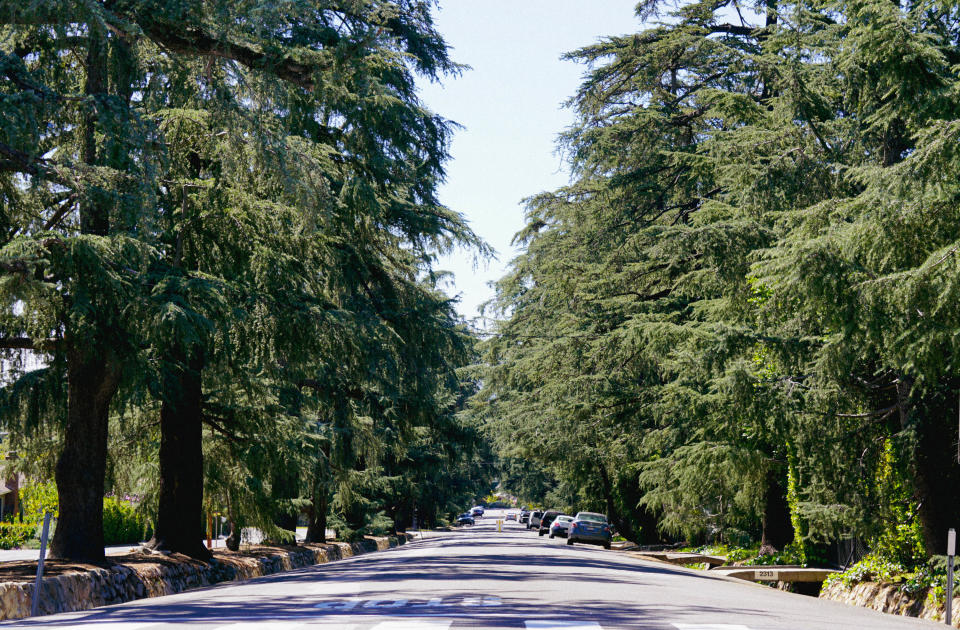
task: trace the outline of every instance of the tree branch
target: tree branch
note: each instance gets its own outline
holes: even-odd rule
[[[229,440],[237,444],[243,444],[244,440],[232,432],[229,431],[207,414],[201,414],[201,421],[206,424]]]
[[[834,414],[838,417],[851,418],[865,418],[881,416],[885,417],[900,407],[899,402],[891,406],[880,410],[859,414]]]
[[[47,339],[37,340],[27,337],[0,337],[0,349],[21,349],[41,351],[45,352],[57,349],[61,345],[61,340],[57,339]]]
[[[316,66],[297,62],[288,56],[277,57],[233,42],[216,39],[199,28],[168,24],[161,21],[138,19],[138,23],[144,31],[155,43],[172,52],[187,55],[216,57],[235,61],[251,69],[272,73],[279,78],[309,90],[315,88],[314,73]]]

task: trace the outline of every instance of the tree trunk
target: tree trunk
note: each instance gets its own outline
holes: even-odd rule
[[[50,547],[50,557],[79,561],[98,562],[103,560],[103,502],[107,449],[109,406],[118,388],[120,376],[115,357],[103,355],[104,349],[93,334],[74,341],[71,326],[67,322],[66,349],[68,398],[64,445],[56,465],[55,475],[59,500],[59,514],[56,531]],[[108,46],[107,34],[98,24],[90,24],[87,42],[86,73],[84,93],[92,97],[102,96],[107,88]],[[85,234],[108,236],[110,229],[109,202],[94,189],[89,199],[80,205],[80,231]],[[96,130],[98,119],[97,109],[89,106],[83,114],[81,154],[83,162],[91,166],[100,165]],[[83,278],[79,277],[75,281],[82,286]]]
[[[314,504],[309,513],[310,518],[307,530],[306,538],[306,542],[323,543],[327,542],[326,537],[327,521],[328,501],[326,489],[325,485],[319,485],[314,497]]]
[[[202,543],[203,462],[202,439],[202,372],[204,361],[196,352],[187,362],[176,362],[163,377],[160,421],[161,439],[159,454],[160,481],[158,515],[154,537],[148,545],[159,550],[182,553],[200,559],[209,559],[211,554]]]
[[[109,406],[120,382],[120,372],[112,358],[105,358],[74,347],[67,351],[68,405],[63,450],[58,459],[55,472],[59,505],[59,517],[50,549],[50,557],[67,560],[96,563],[104,561],[103,511],[104,481],[107,454]]]
[[[772,462],[767,471],[764,511],[762,518],[762,534],[760,548],[760,555],[772,554],[780,551],[794,539],[795,534],[791,519],[790,509],[787,499],[787,474],[786,465],[778,462]]]
[[[613,487],[605,466],[602,463],[598,468],[600,474],[603,492],[606,505],[607,515],[609,521],[621,535],[625,533],[630,533],[631,529],[630,524],[624,521],[616,507],[613,496]]]
[[[272,497],[276,505],[288,503],[300,496],[300,480],[297,468],[288,466],[279,466],[273,472]],[[274,524],[281,529],[295,533],[300,515],[292,509],[286,508],[275,515]]]
[[[957,416],[956,388],[944,388],[926,396],[915,406],[910,423],[916,432],[916,448],[914,456],[915,487],[918,493],[919,505],[918,512],[928,555],[942,555],[946,553],[948,528],[960,526],[960,501],[956,498],[960,484],[960,465],[957,461],[956,445],[958,437],[954,420]]]

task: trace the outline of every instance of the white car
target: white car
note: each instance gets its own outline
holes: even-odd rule
[[[574,519],[574,517],[567,515],[558,515],[551,524],[548,537],[553,538],[557,536],[567,537],[570,524]]]
[[[518,519],[518,512],[514,511],[511,511],[506,513],[505,520],[510,521],[510,520],[515,521],[519,520]]]

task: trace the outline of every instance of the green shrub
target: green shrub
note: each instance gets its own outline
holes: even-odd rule
[[[136,511],[131,503],[111,497],[105,497],[104,502],[103,527],[104,531],[104,541],[106,545],[139,543],[147,538],[151,533],[146,519]]]
[[[843,572],[830,575],[824,585],[826,586],[838,580],[847,587],[863,582],[899,583],[913,575],[902,565],[875,554],[870,554]]]
[[[10,549],[22,547],[26,541],[34,537],[36,532],[36,523],[30,523],[6,522],[0,522],[0,549]]]
[[[796,565],[807,566],[809,561],[803,548],[795,543],[791,543],[782,550],[774,554],[756,555],[742,563],[746,566],[785,565]]]
[[[20,488],[20,499],[23,512],[23,522],[38,523],[42,522],[44,513],[50,511],[55,519],[58,515],[58,497],[55,482],[45,482],[27,484]]]

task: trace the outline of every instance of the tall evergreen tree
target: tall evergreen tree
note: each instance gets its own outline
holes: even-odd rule
[[[160,400],[160,482],[155,546],[205,557],[198,539],[203,483],[202,423],[227,440],[257,431],[262,439],[275,432],[256,415],[276,418],[284,406],[276,393],[330,372],[360,346],[366,364],[330,383],[369,399],[378,393],[378,380],[402,388],[412,383],[384,377],[398,318],[418,310],[446,309],[444,316],[420,322],[435,331],[404,337],[413,344],[451,337],[449,303],[429,293],[411,294],[419,305],[398,308],[394,296],[417,288],[417,275],[430,266],[433,254],[454,244],[483,246],[434,196],[446,154],[448,123],[421,107],[414,88],[416,74],[432,79],[457,70],[431,21],[429,1],[304,2],[284,5],[135,2],[76,3],[51,1],[3,8],[3,122],[0,141],[4,179],[4,346],[48,353],[47,381],[66,374],[64,449],[57,466],[62,518],[51,551],[58,557],[87,560],[102,559],[101,505],[110,408],[123,381],[145,385]],[[450,371],[450,366],[432,359],[412,369]],[[15,416],[26,396],[12,397],[6,410]],[[429,406],[434,392],[416,399]]]

